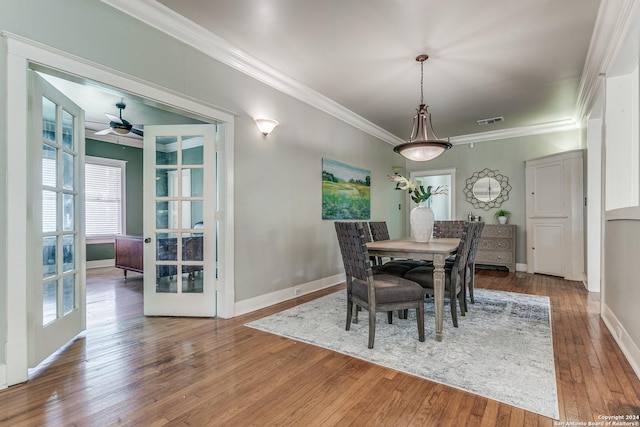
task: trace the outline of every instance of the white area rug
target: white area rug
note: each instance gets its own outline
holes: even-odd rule
[[[414,310],[408,319],[398,319],[396,314],[392,325],[386,324],[386,313],[378,313],[374,349],[367,349],[368,327],[366,310],[360,313],[360,324],[352,324],[350,331],[345,331],[346,305],[346,291],[340,291],[247,324],[251,327],[336,351],[396,370],[492,399],[555,419],[559,418],[550,316],[550,306],[548,297],[537,296],[481,289],[475,289],[475,304],[471,304],[467,315],[459,318],[459,329],[452,326],[448,302],[445,302],[443,342],[435,342],[433,303],[425,303],[426,342],[419,343]]]

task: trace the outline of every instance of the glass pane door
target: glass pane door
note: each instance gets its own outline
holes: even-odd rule
[[[145,126],[145,243],[145,315],[215,316],[215,189],[215,127],[211,125],[181,125],[177,126]]]
[[[31,291],[33,295],[32,316],[34,320],[30,337],[30,366],[36,365],[84,329],[85,325],[83,247],[84,242],[81,211],[82,201],[82,177],[84,132],[83,111],[36,74],[32,72],[33,84],[33,141],[35,154],[34,175],[39,178],[33,189],[34,218],[37,222],[34,232],[37,279]]]

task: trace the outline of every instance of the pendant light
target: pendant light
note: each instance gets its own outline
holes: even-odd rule
[[[426,161],[434,159],[445,151],[451,148],[452,144],[447,140],[439,140],[434,131],[431,120],[431,115],[428,110],[428,106],[424,105],[423,92],[423,65],[429,56],[425,54],[421,54],[416,57],[416,61],[420,62],[421,70],[421,93],[420,104],[416,114],[413,119],[413,126],[410,138],[407,142],[394,147],[395,152],[412,161]]]

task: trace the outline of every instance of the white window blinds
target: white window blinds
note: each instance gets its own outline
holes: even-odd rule
[[[85,166],[85,220],[87,237],[110,236],[123,233],[124,203],[125,162],[86,157]]]

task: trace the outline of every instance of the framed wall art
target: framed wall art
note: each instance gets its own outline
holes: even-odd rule
[[[371,175],[370,171],[333,160],[322,158],[322,219],[332,220],[353,219],[366,220],[370,219],[370,193]]]

